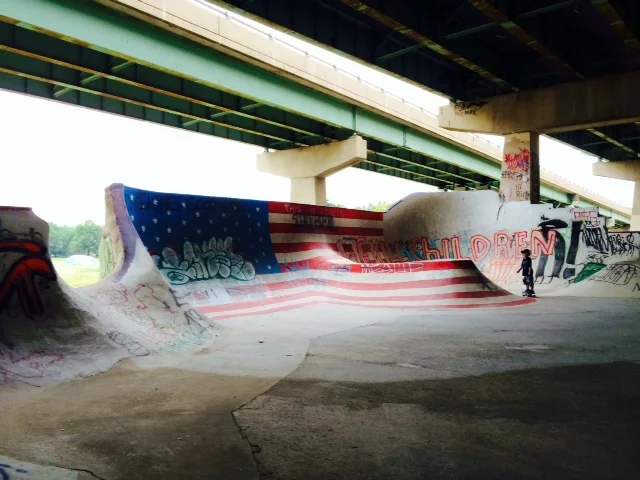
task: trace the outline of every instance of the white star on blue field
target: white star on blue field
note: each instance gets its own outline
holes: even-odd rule
[[[165,193],[141,190],[124,186],[124,193],[127,209],[138,234],[151,255],[160,255],[163,248],[168,247],[182,254],[184,242],[188,241],[195,245],[201,245],[203,241],[209,241],[212,237],[224,239],[231,236],[233,243],[232,251],[253,264],[257,274],[269,274],[282,272],[271,247],[268,215],[269,203],[262,201]]]

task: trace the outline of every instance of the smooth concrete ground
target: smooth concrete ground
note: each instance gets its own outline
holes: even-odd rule
[[[287,312],[267,318],[238,319],[225,323],[219,343],[195,357],[151,358],[124,361],[108,373],[46,389],[0,390],[0,455],[39,464],[82,470],[79,478],[124,479],[529,479],[636,479],[640,470],[640,301],[542,297],[536,304],[520,308],[421,312],[324,306]]]

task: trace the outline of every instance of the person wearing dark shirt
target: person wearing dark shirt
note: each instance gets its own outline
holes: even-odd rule
[[[518,272],[522,271],[523,279],[526,289],[522,294],[531,297],[535,297],[533,272],[532,260],[530,257],[530,253],[531,253],[529,249],[525,249],[520,252],[523,256],[520,268],[519,267]]]

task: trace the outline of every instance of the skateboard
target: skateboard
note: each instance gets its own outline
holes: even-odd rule
[[[531,294],[525,291],[523,293],[522,291],[522,296],[524,296],[532,298],[537,298],[537,295],[534,293]]]

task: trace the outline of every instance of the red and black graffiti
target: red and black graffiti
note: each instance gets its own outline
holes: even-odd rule
[[[0,312],[4,309],[13,295],[17,294],[22,309],[25,315],[31,318],[44,314],[44,308],[35,281],[36,275],[55,282],[56,276],[54,268],[47,254],[47,249],[43,244],[33,240],[20,240],[12,238],[0,241],[0,254],[8,253],[22,255],[6,269],[4,276],[0,278]]]

